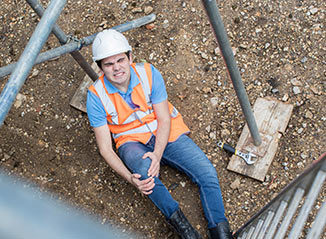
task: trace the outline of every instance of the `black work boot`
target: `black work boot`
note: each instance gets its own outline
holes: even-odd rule
[[[167,220],[170,225],[172,226],[182,239],[200,239],[202,238],[199,234],[191,225],[183,213],[180,208],[178,210],[173,213],[171,217]]]
[[[233,237],[231,232],[230,229],[228,221],[222,221],[216,225],[216,227],[209,229],[209,238],[212,239],[232,239]]]

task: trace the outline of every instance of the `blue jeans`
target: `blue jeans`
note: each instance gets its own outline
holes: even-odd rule
[[[218,223],[226,220],[223,202],[216,170],[210,161],[198,146],[186,135],[181,135],[176,141],[168,143],[161,159],[161,164],[171,166],[188,175],[194,183],[198,185],[204,213],[208,223],[208,228],[213,228]],[[132,173],[137,173],[142,175],[141,179],[146,179],[151,162],[151,158],[142,159],[142,157],[146,152],[150,152],[154,151],[155,139],[154,135],[146,145],[138,142],[128,142],[123,144],[118,149],[120,157]],[[167,189],[160,180],[159,178],[155,177],[155,186],[152,193],[148,196],[164,215],[168,219],[179,208],[179,204],[172,197]]]

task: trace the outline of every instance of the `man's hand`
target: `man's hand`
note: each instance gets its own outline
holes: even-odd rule
[[[154,152],[148,152],[144,154],[142,158],[144,159],[148,157],[152,160],[151,165],[148,171],[148,176],[150,177],[154,177],[154,176],[158,177],[160,169],[160,160],[161,158],[157,156]]]
[[[153,192],[152,189],[153,189],[155,185],[154,180],[155,179],[151,177],[143,180],[138,179],[142,176],[139,174],[132,174],[131,177],[131,181],[132,183],[139,191],[145,195],[148,195],[152,193]]]

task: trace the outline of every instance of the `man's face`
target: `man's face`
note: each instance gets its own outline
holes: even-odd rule
[[[130,58],[129,60],[126,54],[127,53],[122,53],[116,55],[105,58],[101,60],[101,64],[102,70],[108,80],[116,87],[120,90],[126,92],[128,88],[130,77],[130,66],[132,63],[131,55],[130,53]]]

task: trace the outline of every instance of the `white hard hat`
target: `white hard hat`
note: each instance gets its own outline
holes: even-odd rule
[[[93,60],[98,61],[110,56],[126,52],[133,50],[132,49],[124,35],[117,31],[112,29],[108,29],[101,32],[97,34],[93,42],[92,47]]]

